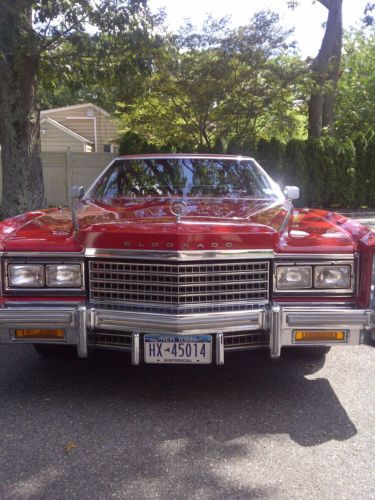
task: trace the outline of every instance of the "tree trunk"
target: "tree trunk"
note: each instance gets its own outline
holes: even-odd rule
[[[33,40],[31,2],[26,0],[6,0],[2,6],[2,11],[0,15],[0,135],[3,181],[1,212],[3,218],[12,216],[25,211],[32,210],[45,206],[45,201],[42,166],[40,155],[40,122],[36,91],[39,54],[33,47]]]
[[[341,57],[343,32],[342,21],[342,6],[343,0],[318,0],[329,10],[327,23],[321,47],[318,54],[311,67],[313,75],[313,87],[309,104],[309,137],[319,138],[324,128],[327,132],[332,133],[334,120],[334,108],[335,98],[339,76]]]
[[[323,95],[318,86],[314,86],[310,97],[309,106],[309,137],[313,137],[316,138],[320,137],[322,131],[323,113]]]

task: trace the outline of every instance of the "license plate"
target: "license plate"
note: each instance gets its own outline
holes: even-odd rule
[[[144,336],[144,359],[146,363],[189,364],[210,364],[212,361],[212,335],[194,335],[184,336],[166,335],[148,334]]]

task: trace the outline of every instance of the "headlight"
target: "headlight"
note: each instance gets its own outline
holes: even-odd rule
[[[351,270],[350,266],[335,266],[315,266],[315,275],[314,279],[316,288],[344,289],[349,289],[351,284]]]
[[[42,265],[37,265],[9,265],[8,267],[9,285],[15,287],[25,287],[29,288],[44,287],[44,270]]]
[[[46,274],[47,286],[52,287],[81,287],[82,280],[81,273],[81,266],[77,264],[65,265],[60,264],[58,265],[46,265]]]
[[[308,266],[278,266],[276,275],[277,279],[277,288],[282,290],[293,289],[308,289],[312,287],[312,267]]]

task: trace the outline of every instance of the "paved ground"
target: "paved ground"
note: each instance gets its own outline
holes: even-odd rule
[[[131,367],[127,356],[107,352],[97,353],[87,360],[70,360],[44,361],[29,346],[5,346],[0,349],[0,499],[144,499],[149,498],[258,499],[375,499],[375,347],[337,348],[327,355],[326,364],[302,361],[290,355],[281,361],[273,362],[260,352],[228,356],[224,367],[199,367],[194,370],[187,367]]]
[[[225,367],[200,367],[196,370],[186,367],[129,367],[128,358],[116,353],[99,352],[88,360],[44,361],[28,346],[6,346],[0,349],[0,499],[52,498],[57,499],[88,499],[201,498],[205,499],[262,498],[375,499],[375,348],[361,346],[337,349],[328,354],[325,364],[302,361],[290,356],[275,363],[262,353],[249,353],[228,357]]]

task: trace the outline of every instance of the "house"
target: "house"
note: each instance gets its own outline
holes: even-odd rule
[[[41,146],[42,152],[99,152],[118,153],[118,146],[114,143],[118,137],[118,132],[109,115],[105,110],[91,103],[85,103],[41,111]]]

